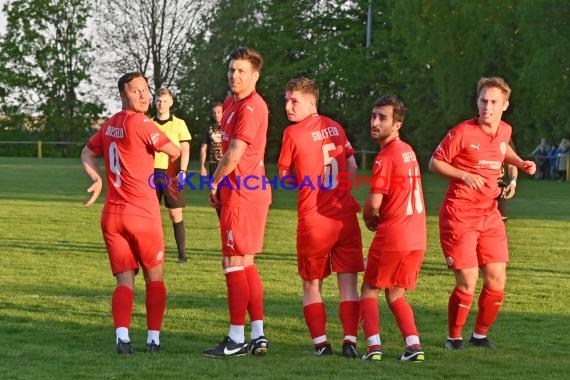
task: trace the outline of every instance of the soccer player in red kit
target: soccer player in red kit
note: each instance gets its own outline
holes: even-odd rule
[[[97,157],[104,157],[108,190],[101,220],[101,225],[112,271],[117,283],[112,298],[112,313],[116,335],[116,346],[118,354],[132,354],[129,331],[133,306],[135,278],[141,265],[146,283],[147,337],[147,351],[154,352],[161,350],[159,336],[166,304],[166,291],[163,280],[164,246],[160,210],[152,180],[154,169],[154,152],[165,152],[173,161],[180,156],[180,149],[167,138],[145,114],[150,106],[150,93],[146,79],[142,73],[132,72],[120,77],[118,84],[123,110],[113,115],[97,133],[90,138],[81,155],[84,169],[94,183],[86,190],[93,194],[84,206],[89,206],[95,202],[102,189],[102,180],[97,164]]]
[[[221,206],[220,221],[222,248],[222,264],[226,280],[230,322],[229,333],[219,345],[203,350],[204,355],[213,357],[240,356],[249,353],[257,356],[264,355],[269,347],[263,328],[263,286],[254,261],[255,255],[261,252],[268,209],[271,202],[271,186],[259,184],[265,176],[264,156],[266,145],[268,125],[268,109],[264,99],[254,90],[264,61],[259,53],[247,47],[241,47],[231,52],[228,74],[229,87],[232,93],[224,102],[221,124],[223,155],[213,175],[209,197],[210,204],[217,208]],[[245,325],[247,312],[250,316],[251,334],[249,345],[245,340]],[[245,186],[241,182],[246,177],[259,179],[255,185]]]
[[[406,349],[399,359],[403,361],[424,361],[424,353],[420,345],[419,334],[416,327],[413,311],[405,298],[406,291],[415,289],[426,248],[426,218],[419,165],[412,147],[399,138],[399,131],[403,124],[406,110],[404,103],[396,95],[384,95],[374,103],[370,121],[371,136],[378,144],[381,150],[374,160],[370,191],[364,206],[363,216],[366,227],[375,234],[368,253],[360,303],[362,324],[369,351],[363,356],[364,360],[378,361],[382,360],[382,347],[379,324],[380,320],[377,300],[380,289],[385,289],[386,300],[393,314],[406,345]]]
[[[532,175],[536,169],[534,162],[522,160],[509,145],[512,129],[510,125],[501,120],[503,112],[508,108],[511,89],[503,79],[496,77],[479,79],[477,91],[478,116],[460,123],[449,131],[432,156],[429,166],[430,171],[450,180],[450,184],[441,207],[439,220],[441,245],[448,267],[454,271],[455,285],[448,302],[448,335],[445,348],[452,350],[463,350],[462,331],[471,307],[480,269],[483,279],[483,285],[478,301],[479,308],[474,329],[469,341],[470,345],[491,349],[496,348],[487,338],[488,331],[495,320],[503,303],[506,278],[506,265],[509,259],[505,227],[495,199],[502,193],[497,182],[504,161]]]
[[[298,189],[298,206],[297,249],[298,271],[303,281],[303,297],[304,315],[314,346],[314,355],[332,355],[332,349],[326,335],[326,310],[321,295],[323,280],[333,272],[337,272],[337,281],[340,294],[339,314],[344,332],[342,355],[351,358],[357,357],[356,342],[359,319],[359,308],[357,284],[357,273],[363,271],[363,263],[361,233],[357,217],[360,206],[351,193],[350,188],[339,186],[339,173],[344,174],[346,181],[356,174],[357,168],[353,149],[346,136],[343,128],[335,121],[317,113],[319,91],[315,81],[305,78],[299,78],[288,81],[285,92],[286,110],[289,121],[297,123],[285,129],[278,165],[280,178],[289,179]]]

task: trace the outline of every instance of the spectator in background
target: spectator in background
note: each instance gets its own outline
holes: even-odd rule
[[[155,156],[155,177],[157,181],[156,191],[159,203],[164,195],[164,203],[168,210],[168,215],[173,227],[174,234],[178,252],[178,263],[185,263],[187,260],[185,249],[185,229],[183,217],[183,209],[185,205],[183,186],[179,186],[179,180],[184,181],[187,172],[189,161],[191,136],[185,122],[169,113],[173,103],[173,94],[171,90],[167,88],[162,88],[157,91],[156,100],[157,115],[153,120],[159,129],[166,134],[173,143],[180,148],[181,153],[180,160],[169,164],[168,158],[164,153],[157,153]],[[171,180],[164,182],[162,186],[160,181],[165,180],[167,175]]]
[[[536,179],[547,179],[549,174],[549,159],[548,159],[551,148],[547,142],[546,138],[542,138],[540,143],[530,154],[530,156],[534,157],[537,168],[535,176]]]
[[[557,158],[556,163],[557,179],[561,182],[565,181],[567,176],[567,165],[568,158],[570,151],[570,140],[567,138],[563,138],[560,143],[556,150],[556,154]]]
[[[207,129],[202,142],[200,153],[200,176],[213,175],[222,156],[222,137],[220,124],[222,117],[222,103],[217,102],[212,105],[212,122]],[[219,218],[220,216],[220,208],[215,208]],[[206,169],[206,159],[208,163],[208,167]]]

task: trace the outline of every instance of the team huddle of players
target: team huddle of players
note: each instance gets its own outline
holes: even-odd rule
[[[338,310],[343,329],[341,356],[375,361],[383,359],[377,298],[382,288],[406,346],[401,361],[423,361],[425,357],[411,307],[405,297],[407,291],[415,288],[426,248],[426,217],[419,164],[411,146],[399,138],[407,109],[397,95],[383,95],[372,105],[369,134],[381,147],[372,167],[372,178],[382,178],[384,186],[371,186],[362,212],[365,226],[375,234],[365,262],[358,216],[361,206],[347,187],[338,186],[337,176],[354,177],[357,172],[355,153],[340,123],[318,113],[319,89],[314,80],[296,77],[285,85],[285,110],[291,125],[285,129],[278,164],[279,176],[294,185],[308,178],[316,184],[321,177],[329,185],[325,188],[301,187],[298,192],[297,263],[303,286],[303,311],[316,356],[333,354],[332,345],[326,333],[327,316],[321,293],[322,281],[335,271],[340,295]],[[504,161],[531,174],[535,171],[534,162],[522,160],[510,147],[511,129],[501,118],[509,103],[510,89],[503,79],[481,78],[477,90],[478,116],[460,123],[449,131],[433,155],[429,165],[430,171],[451,180],[440,213],[440,241],[448,267],[455,272],[456,285],[449,297],[447,350],[463,350],[462,330],[470,310],[480,269],[484,283],[478,302],[479,308],[474,328],[469,340],[471,346],[495,349],[486,336],[503,302],[508,254],[505,228],[495,200],[501,191],[497,184],[500,169],[489,163]],[[147,181],[154,171],[153,151],[167,154],[165,170],[173,176],[184,175],[188,164],[183,151],[143,114],[148,110],[150,95],[144,75],[130,72],[118,80],[123,110],[115,115],[88,142],[82,153],[83,167],[94,183],[87,189],[93,196],[84,204],[91,205],[101,193],[102,179],[97,167],[97,157],[104,156],[108,190],[102,217],[102,229],[112,270],[117,282],[112,298],[112,312],[116,334],[116,346],[118,354],[132,354],[129,332],[133,303],[135,276],[141,266],[145,277],[148,333],[147,352],[160,351],[160,331],[166,303],[166,293],[162,272],[164,249],[159,204]],[[245,188],[219,185],[222,180],[232,183],[249,175],[260,177],[265,175],[264,157],[268,131],[268,107],[256,89],[263,62],[261,54],[243,46],[231,52],[228,73],[228,83],[231,94],[223,103],[220,124],[222,154],[216,166],[211,168],[210,204],[218,210],[222,248],[222,266],[226,281],[230,324],[228,333],[220,343],[204,350],[204,355],[214,357],[267,354],[269,343],[264,331],[263,285],[254,260],[261,251],[271,195],[271,187]],[[359,324],[363,327],[367,351],[360,356],[356,346]],[[248,313],[251,329],[249,340],[244,336]],[[359,293],[357,283],[359,271],[365,273]],[[182,219],[171,215],[176,234],[176,225]]]

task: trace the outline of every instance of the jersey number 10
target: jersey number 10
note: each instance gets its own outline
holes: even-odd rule
[[[408,171],[410,188],[411,190],[409,194],[407,207],[406,210],[406,215],[412,215],[414,210],[419,214],[423,213],[424,208],[421,195],[421,187],[420,172],[418,167],[415,167],[413,176],[411,167]]]

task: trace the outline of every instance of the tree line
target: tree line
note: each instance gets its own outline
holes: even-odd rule
[[[247,45],[259,51],[266,59],[257,89],[270,106],[268,160],[275,160],[279,152],[282,132],[289,123],[284,112],[284,86],[289,79],[301,76],[313,78],[319,83],[321,94],[319,111],[343,123],[356,150],[378,149],[368,136],[370,107],[376,98],[385,93],[398,93],[408,105],[408,112],[402,133],[418,152],[430,153],[447,130],[461,120],[476,115],[476,83],[481,76],[502,76],[514,90],[505,119],[514,126],[514,143],[522,155],[527,154],[543,136],[554,142],[570,135],[570,3],[554,0],[439,0],[286,0],[199,1],[195,0],[143,0],[135,3],[106,0],[12,0],[3,7],[7,18],[7,29],[0,42],[0,113],[10,117],[2,119],[1,140],[30,133],[49,139],[70,138],[81,141],[91,133],[89,121],[105,114],[101,101],[81,94],[87,83],[102,80],[114,84],[122,71],[137,69],[146,73],[154,90],[163,85],[174,87],[176,94],[176,115],[186,120],[195,138],[193,149],[196,153],[202,131],[208,125],[211,103],[227,97],[227,56],[236,46]],[[22,130],[22,120],[34,114],[34,127]],[[94,67],[92,56],[105,52],[107,60]],[[371,10],[370,47],[366,43],[369,5]],[[96,24],[92,37],[86,37],[89,22]]]

